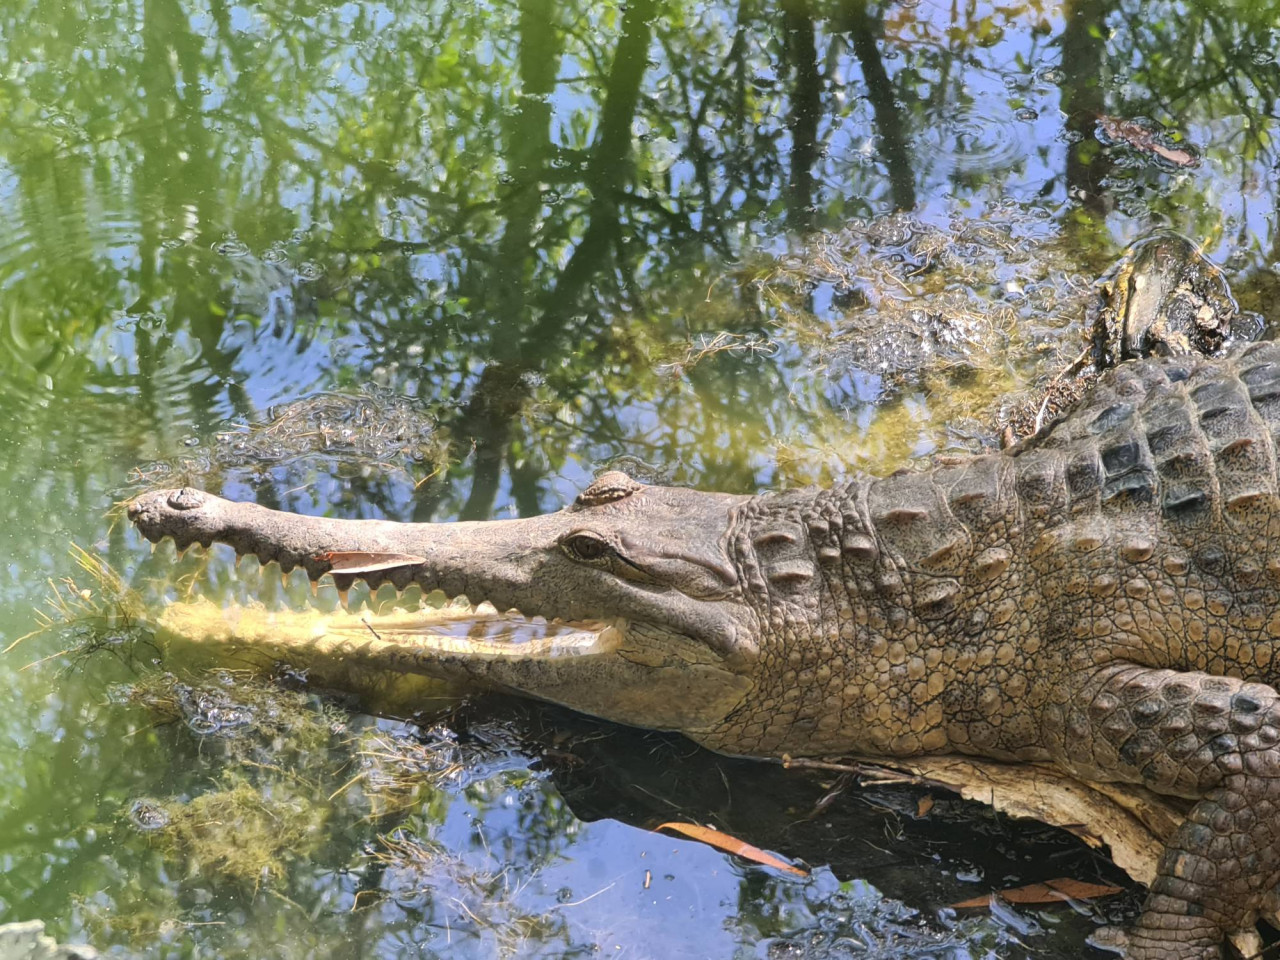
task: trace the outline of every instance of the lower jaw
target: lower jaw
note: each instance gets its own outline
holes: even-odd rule
[[[460,669],[432,671],[435,665],[562,659],[609,653],[621,643],[626,624],[621,621],[566,622],[511,613],[499,614],[482,604],[474,606],[464,600],[377,613],[370,610],[269,609],[261,605],[224,604],[203,598],[166,605],[152,624],[168,658],[191,666],[247,669],[266,676],[284,674],[304,679],[308,686],[335,689],[356,695],[371,713],[409,717],[430,708],[431,701],[453,701],[478,687]]]

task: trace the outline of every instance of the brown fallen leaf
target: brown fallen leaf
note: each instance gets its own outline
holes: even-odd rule
[[[1122,892],[1123,888],[1117,886],[1092,883],[1066,878],[1058,878],[1001,891],[996,894],[1007,902],[1022,904],[1042,904],[1072,900],[1083,900],[1094,899]],[[951,904],[952,908],[979,908],[989,906],[992,894]]]
[[[1141,122],[1104,115],[1099,115],[1097,119],[1101,133],[1108,141],[1123,143],[1137,150],[1153,154],[1177,166],[1187,168],[1199,166],[1200,158],[1188,150],[1170,145],[1164,141],[1159,133]]]
[[[919,799],[917,805],[916,818],[924,818],[932,809],[935,802],[931,794],[926,794]]]
[[[659,825],[656,830],[670,830],[747,860],[777,869],[796,876],[808,877],[808,871],[788,863],[773,855],[723,832],[696,824],[676,822],[666,822]]]
[[[426,563],[426,559],[419,556],[389,552],[351,551],[329,551],[316,554],[313,559],[318,562],[330,564],[330,573],[361,574],[407,566],[416,566]]]

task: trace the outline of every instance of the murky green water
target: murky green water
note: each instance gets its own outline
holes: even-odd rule
[[[1089,283],[1128,242],[1158,227],[1191,235],[1224,267],[1244,308],[1267,312],[1280,276],[1279,6],[1255,3],[893,4],[437,3],[9,0],[0,7],[0,403],[0,647],[27,632],[57,579],[77,573],[68,545],[93,547],[136,581],[163,571],[108,510],[144,484],[183,478],[234,496],[312,512],[441,520],[554,510],[608,464],[651,478],[738,491],[803,483],[985,442],[997,402],[1070,354]],[[302,703],[315,725],[305,749],[264,734],[160,720],[120,692],[152,665],[112,644],[79,667],[58,653],[73,637],[49,633],[0,656],[0,922],[43,917],[55,933],[124,957],[704,956],[708,957],[1079,956],[1092,918],[1061,908],[954,919],[939,907],[988,890],[1052,876],[1115,876],[1066,837],[944,801],[918,821],[916,793],[854,790],[814,813],[831,782],[704,754],[683,741],[614,728],[528,704],[476,701],[423,728]],[[289,842],[252,882],[142,829],[156,806],[230,793],[247,781],[265,798],[251,822]],[[798,881],[644,829],[669,818],[710,822],[819,868]],[[426,748],[431,769],[400,806],[352,782],[379,739]],[[311,429],[301,451],[251,429],[283,404],[328,393],[363,397],[291,409]],[[1081,909],[1121,916],[1133,900]]]

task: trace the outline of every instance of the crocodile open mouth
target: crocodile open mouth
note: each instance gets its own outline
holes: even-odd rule
[[[234,632],[260,637],[273,632],[276,646],[314,644],[322,632],[337,640],[376,639],[383,648],[398,647],[421,656],[462,655],[473,658],[545,659],[614,653],[628,628],[625,619],[569,620],[526,615],[514,607],[502,613],[489,601],[472,602],[464,595],[449,597],[440,590],[422,593],[415,583],[395,588],[396,604],[378,602],[379,587],[394,582],[389,568],[308,576],[314,599],[327,584],[336,588],[340,601],[337,609],[326,611],[316,604],[305,609],[252,607],[231,603],[218,608],[211,603],[174,603],[161,618],[169,633],[181,632],[188,641],[226,642]],[[351,592],[357,581],[365,583],[370,592],[367,605]],[[178,558],[189,550],[202,551],[204,545],[181,546],[173,542]],[[286,589],[290,580],[277,563],[259,563],[264,573],[270,566],[280,570]],[[257,555],[234,552],[237,570],[246,558]],[[165,540],[174,541],[171,536],[152,543],[153,551]]]

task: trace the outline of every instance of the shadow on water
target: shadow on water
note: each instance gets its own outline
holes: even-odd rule
[[[1226,271],[1243,308],[1267,312],[1280,276],[1277,14],[1269,4],[1097,2],[1002,5],[795,0],[765,3],[406,3],[11,0],[0,20],[0,402],[9,415],[0,437],[0,648],[25,633],[51,579],[72,574],[67,544],[91,545],[139,583],[163,571],[108,512],[113,502],[152,482],[189,481],[271,505],[337,515],[446,520],[555,510],[606,465],[658,480],[741,492],[792,486],[989,442],[992,410],[1072,351],[1091,282],[1130,241],[1159,228],[1193,237]],[[0,657],[11,695],[0,715],[0,922],[40,916],[61,939],[85,936],[121,956],[631,955],[792,956],[1078,956],[1091,919],[1061,909],[953,919],[935,910],[966,895],[1047,876],[1112,874],[1063,837],[940,799],[923,819],[914,792],[851,792],[806,820],[831,784],[530,705],[475,703],[451,718],[468,744],[456,776],[392,822],[337,795],[355,763],[340,734],[273,787],[280,803],[305,802],[318,836],[255,887],[203,874],[129,823],[138,799],[181,802],[235,788],[222,742],[118,701],[113,686],[156,664],[101,655],[74,671],[51,634]],[[820,867],[804,884],[638,828],[680,813]],[[445,736],[356,714],[342,723],[405,740]],[[408,860],[373,866],[372,853],[395,828],[430,847],[395,846]],[[272,443],[283,417],[309,439],[300,455]],[[216,590],[233,575],[214,563]]]

